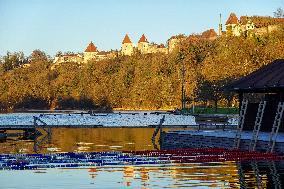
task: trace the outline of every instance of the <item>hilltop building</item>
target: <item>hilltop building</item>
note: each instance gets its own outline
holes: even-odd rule
[[[159,44],[152,43],[150,44],[144,34],[140,37],[140,38],[138,42],[138,51],[142,53],[142,54],[155,53],[163,53],[167,54],[168,53],[168,49],[162,44],[158,45]]]
[[[126,34],[122,42],[121,51],[99,51],[95,44],[91,41],[86,48],[83,53],[77,53],[59,54],[55,56],[54,61],[54,67],[62,63],[72,62],[80,64],[89,62],[90,61],[98,61],[106,59],[111,59],[117,57],[120,53],[120,55],[131,56],[135,52],[139,52],[142,54],[160,53],[167,54],[171,52],[176,48],[177,48],[179,44],[187,39],[187,36],[183,35],[179,35],[171,37],[168,41],[168,48],[163,44],[150,43],[144,33],[142,35],[137,43],[137,47],[133,44],[128,34]],[[217,35],[213,28],[202,33],[201,37],[204,39],[213,40],[217,38]]]
[[[280,28],[281,23],[283,26],[284,22],[284,18],[275,18],[269,17],[251,16],[253,17],[245,16],[241,16],[239,20],[235,13],[231,13],[229,17],[226,22],[226,35],[229,36],[240,36],[243,34],[247,36],[252,35],[250,34],[262,35],[276,30]]]
[[[214,40],[218,37],[217,34],[214,29],[210,29],[205,31],[201,34],[201,37],[204,39],[210,40]]]
[[[226,22],[226,34],[232,36],[240,36],[241,34],[241,29],[238,18],[237,17],[235,13],[231,13],[227,21]]]
[[[132,42],[127,33],[122,42],[121,51],[99,51],[93,42],[90,42],[84,52],[75,54],[76,53],[61,54],[57,55],[54,60],[55,66],[61,63],[68,62],[74,62],[79,64],[88,62],[92,60],[97,61],[114,58],[120,55],[132,56],[134,52],[140,52],[141,54],[160,53],[167,54],[173,52],[182,42],[187,41],[190,43],[190,39],[215,40],[219,36],[224,34],[228,36],[242,36],[261,35],[266,34],[281,28],[281,24],[284,28],[284,18],[278,18],[255,16],[241,16],[240,20],[235,13],[231,13],[226,22],[226,31],[222,31],[221,16],[220,13],[220,18],[218,30],[218,34],[212,29],[205,31],[200,35],[193,35],[188,37],[184,35],[180,35],[172,36],[167,42],[167,47],[163,44],[150,43],[144,34],[140,38],[136,46]]]
[[[168,41],[168,51],[171,52],[179,46],[179,45],[182,41],[186,40],[187,37],[183,35],[178,35],[176,36],[172,36]]]
[[[240,18],[241,28],[242,31],[251,31],[255,29],[255,25],[254,24],[250,18],[245,16],[241,16]]]
[[[180,46],[180,44],[184,42],[191,43],[190,41],[193,39],[200,40],[198,39],[209,40],[215,40],[218,36],[214,29],[210,29],[205,31],[200,35],[201,34],[195,34],[188,36],[184,36],[186,35],[181,34],[174,36],[171,37],[168,41],[168,52],[170,53],[172,52]]]
[[[130,39],[128,35],[129,34],[126,34],[122,42],[122,44],[121,51],[122,55],[126,55],[130,56],[132,55],[134,51],[134,47],[133,44]]]
[[[84,52],[84,62],[86,63],[91,60],[93,60],[97,61],[106,59],[115,58],[117,53],[116,53],[113,51],[98,51],[97,47],[91,42],[88,46]]]
[[[155,52],[160,53],[168,54],[168,48],[166,48],[164,44],[158,44],[160,45],[155,45],[155,49],[154,47],[155,51]]]
[[[86,62],[93,59],[97,59],[97,56],[98,52],[97,47],[92,43],[94,42],[90,42],[90,43],[85,50],[83,54],[84,54],[84,62]]]
[[[131,42],[131,41],[128,35],[126,34],[122,42],[121,54],[131,56],[134,52],[136,50],[142,54],[159,53],[163,53],[167,54],[168,53],[168,49],[162,44],[158,45],[154,43],[149,43],[149,42],[145,35],[143,34],[140,38],[137,45],[137,48],[133,46],[135,45]]]
[[[62,63],[68,62],[72,62],[80,64],[85,63],[86,63],[91,60],[95,60],[96,61],[100,60],[113,58],[116,57],[117,52],[116,54],[114,51],[107,52],[103,51],[98,51],[97,47],[95,46],[93,42],[90,42],[89,44],[83,53],[73,54],[62,54],[55,56],[54,62],[54,66],[56,66]]]
[[[53,63],[54,63],[54,66],[56,66],[62,63],[67,62],[82,63],[84,60],[84,58],[82,54],[63,54],[65,55],[60,54],[60,55],[55,56]]]
[[[138,43],[138,52],[139,50],[142,54],[146,54],[150,52],[150,48],[149,43],[147,39],[144,34],[143,34],[139,40]]]

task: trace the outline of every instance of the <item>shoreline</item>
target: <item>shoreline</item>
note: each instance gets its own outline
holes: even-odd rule
[[[173,110],[171,109],[127,109],[115,108],[111,110],[113,111],[101,111],[94,109],[95,110],[89,109],[53,109],[55,110],[47,109],[24,109],[8,110],[4,110],[0,111],[0,114],[11,113],[48,113],[67,112],[65,113],[78,112],[84,112],[88,113],[89,111],[93,111],[96,113],[109,113],[128,112],[168,112]]]

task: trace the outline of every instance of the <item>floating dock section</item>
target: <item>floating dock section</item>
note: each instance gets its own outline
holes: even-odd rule
[[[190,130],[184,130],[182,131],[175,131],[161,132],[160,139],[160,146],[162,150],[167,150],[181,148],[219,148],[234,149],[234,142],[236,135],[237,130],[224,130],[226,131],[218,130],[211,131],[207,130],[202,131]],[[267,152],[269,148],[269,139],[270,133],[266,132],[259,132],[258,139],[256,144],[255,151]],[[250,147],[253,136],[253,131],[243,131],[240,140],[240,145],[239,149],[245,151],[250,151]],[[275,142],[274,152],[278,154],[284,154],[284,133],[279,133]]]

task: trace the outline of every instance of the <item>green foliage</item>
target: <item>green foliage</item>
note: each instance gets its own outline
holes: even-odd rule
[[[198,114],[238,114],[239,110],[238,108],[234,107],[220,107],[216,110],[215,108],[209,107],[195,107],[193,113],[193,108],[187,109],[186,109],[185,113],[188,113],[193,114],[191,113]]]

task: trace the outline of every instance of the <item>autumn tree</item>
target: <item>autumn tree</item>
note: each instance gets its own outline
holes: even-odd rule
[[[137,52],[132,56],[119,56],[112,59],[97,61],[92,60],[85,64],[79,64],[72,62],[64,62],[51,70],[52,63],[47,55],[39,50],[35,50],[29,57],[30,67],[21,67],[27,60],[22,52],[9,53],[1,58],[0,73],[0,110],[12,110],[16,108],[70,108],[90,109],[101,107],[110,107],[128,109],[170,109],[181,106],[181,93],[182,83],[184,83],[185,99],[194,100],[198,103],[205,102],[211,103],[216,107],[221,105],[230,107],[234,94],[223,90],[223,86],[248,74],[271,62],[276,59],[284,58],[284,28],[279,27],[277,31],[265,35],[246,37],[242,36],[238,37],[222,36],[214,40],[206,40],[198,35],[184,36],[182,41],[176,50],[168,54],[159,53],[143,54]],[[184,82],[180,81],[184,78]]]
[[[29,57],[28,56],[29,61],[34,63],[40,61],[45,61],[47,62],[50,58],[45,54],[46,53],[38,49],[37,49],[33,51]]]

